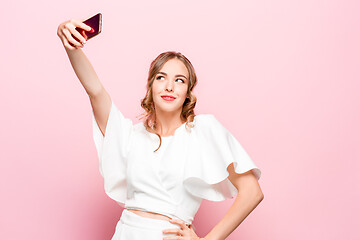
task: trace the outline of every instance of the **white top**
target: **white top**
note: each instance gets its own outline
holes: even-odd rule
[[[113,102],[112,103],[104,137],[99,129],[92,111],[93,127],[93,136],[99,159],[99,170],[104,179],[105,193],[123,207],[137,209],[162,214],[170,217],[184,220],[186,224],[191,224],[202,200],[219,201],[234,197],[238,192],[234,185],[228,180],[229,173],[227,171],[228,164],[234,163],[235,172],[240,173],[252,170],[258,180],[262,174],[240,144],[229,131],[222,126],[212,114],[203,114],[195,116],[193,123],[195,127],[188,129],[183,123],[172,136],[162,138],[162,145],[158,151],[154,153],[160,143],[159,138],[156,134],[148,132],[142,122],[135,124],[129,119],[124,117]]]

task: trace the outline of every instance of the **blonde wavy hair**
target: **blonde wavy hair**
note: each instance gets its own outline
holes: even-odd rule
[[[172,51],[168,51],[162,53],[152,61],[149,71],[148,75],[147,86],[147,91],[145,97],[141,101],[141,107],[146,111],[141,114],[141,119],[145,118],[144,125],[147,130],[157,135],[160,139],[160,143],[158,147],[154,152],[156,152],[160,147],[162,142],[161,137],[156,131],[156,115],[154,103],[152,95],[152,85],[154,81],[156,75],[167,61],[175,58],[183,62],[187,69],[189,73],[189,83],[187,93],[187,97],[184,102],[181,114],[181,119],[186,122],[186,128],[189,129],[194,127],[193,122],[195,116],[194,109],[196,104],[197,98],[192,92],[197,83],[197,77],[195,73],[195,70],[191,63],[184,55],[179,52]]]

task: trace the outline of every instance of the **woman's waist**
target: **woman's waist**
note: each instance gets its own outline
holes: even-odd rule
[[[159,213],[157,213],[146,211],[135,209],[127,208],[125,209],[133,213],[143,217],[156,219],[168,221],[173,218],[171,218],[169,217]],[[190,223],[188,223],[184,222],[187,227],[190,227],[191,224],[195,230],[195,227]]]
[[[136,209],[126,208],[127,210],[132,212],[140,216],[150,218],[165,220],[167,221],[171,219],[171,218],[162,214],[150,212],[149,211],[145,211]]]
[[[146,217],[162,219],[168,221],[173,218],[174,219],[180,219],[184,221],[188,224],[191,224],[197,209],[190,204],[176,204],[172,203],[170,199],[167,201],[149,196],[144,196],[140,194],[136,194],[133,198],[126,200],[125,205],[125,209],[140,210],[135,213],[137,214]]]

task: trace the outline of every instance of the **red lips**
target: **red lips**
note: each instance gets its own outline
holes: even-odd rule
[[[169,95],[161,95],[161,96],[164,100],[171,101],[175,100],[176,98],[176,97]]]

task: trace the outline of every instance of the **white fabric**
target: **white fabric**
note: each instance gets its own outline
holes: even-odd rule
[[[115,232],[111,240],[144,240],[142,239],[151,240],[160,240],[165,237],[178,236],[174,233],[163,233],[162,231],[165,229],[180,229],[179,224],[171,223],[167,220],[160,219],[156,219],[140,216],[125,209],[124,209],[122,213],[121,217],[116,226]]]
[[[194,117],[194,128],[187,129],[185,123],[176,130],[174,136],[163,138],[163,144],[158,153],[153,153],[159,144],[159,139],[156,134],[148,132],[142,122],[134,125],[130,119],[124,117],[113,102],[112,103],[104,137],[101,132],[92,113],[93,123],[93,135],[99,159],[99,166],[100,172],[104,179],[104,185],[106,194],[119,203],[122,207],[138,209],[162,214],[184,220],[187,224],[191,224],[202,200],[219,201],[234,197],[238,191],[228,179],[227,167],[233,162],[236,174],[252,170],[259,181],[261,172],[240,144],[230,132],[221,125],[212,114],[202,114]]]

